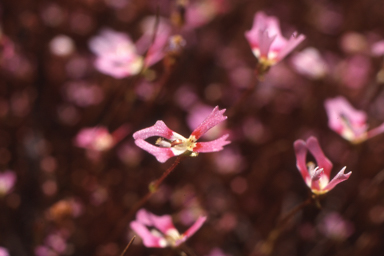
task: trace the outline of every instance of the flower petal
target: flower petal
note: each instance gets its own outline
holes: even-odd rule
[[[292,35],[291,37],[279,53],[278,52],[277,61],[283,60],[282,59],[287,55],[298,45],[306,38],[304,35],[300,35],[296,37],[297,36]]]
[[[350,172],[346,174],[344,174],[346,167],[343,167],[339,172],[328,184],[323,190],[325,192],[327,192],[331,190],[339,183],[348,179],[352,173],[353,172]]]
[[[307,146],[308,149],[315,158],[318,166],[320,167],[318,168],[323,168],[325,174],[328,178],[329,181],[330,173],[331,171],[333,166],[329,159],[325,156],[321,148],[320,147],[318,140],[315,137],[311,136],[312,137],[308,138],[306,142]]]
[[[195,136],[196,141],[198,139],[205,133],[210,129],[216,125],[227,119],[227,117],[223,115],[226,109],[219,110],[218,106],[216,106],[207,118],[193,131],[191,135]]]
[[[176,247],[184,242],[195,233],[199,230],[202,225],[203,225],[207,218],[206,216],[200,216],[194,224],[186,231],[181,235],[181,239],[177,240],[176,243]]]
[[[174,154],[171,148],[164,148],[155,146],[149,143],[142,139],[136,139],[135,142],[136,145],[141,148],[145,150],[156,157],[157,160],[162,163],[166,162],[168,159],[174,156]]]
[[[147,247],[165,247],[166,245],[167,244],[162,241],[166,240],[162,237],[158,237],[151,233],[146,226],[141,223],[137,221],[133,221],[130,223],[130,227],[142,238],[143,242],[143,244]]]
[[[133,138],[136,140],[141,139],[143,140],[153,136],[156,136],[163,137],[170,140],[173,138],[173,131],[167,127],[165,123],[162,121],[158,121],[152,126],[138,131],[133,134]]]
[[[311,178],[309,174],[308,169],[306,165],[306,158],[307,150],[306,143],[302,140],[297,140],[294,142],[294,146],[296,157],[296,164],[298,169],[307,185],[310,187],[311,185]]]
[[[226,141],[229,135],[227,134],[215,140],[207,142],[197,142],[195,147],[193,148],[193,152],[216,152],[222,150],[224,146],[230,143],[230,141]]]
[[[171,216],[169,215],[158,216],[153,214],[149,212],[144,209],[140,209],[137,213],[136,218],[137,221],[147,226],[151,226],[155,227],[164,234],[165,234],[171,229],[175,229],[174,225],[173,224]]]

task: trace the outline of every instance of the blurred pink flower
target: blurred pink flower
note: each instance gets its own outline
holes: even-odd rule
[[[208,23],[218,15],[224,13],[226,13],[229,9],[229,3],[225,0],[205,0],[201,1],[194,1],[187,7],[185,17],[186,15],[186,28],[195,28],[200,27]]]
[[[326,111],[328,115],[328,126],[333,130],[339,134],[345,139],[353,143],[360,143],[372,137],[384,132],[384,123],[376,128],[371,130],[367,132],[368,127],[367,122],[367,116],[365,112],[358,110],[354,109],[345,98],[340,96],[332,99],[327,99],[324,104]]]
[[[203,224],[206,220],[206,216],[200,216],[194,224],[185,232],[181,235],[175,228],[170,215],[157,216],[149,212],[144,209],[140,209],[137,213],[136,220],[131,222],[130,227],[143,239],[143,244],[147,247],[176,247],[184,242],[196,232]],[[149,227],[154,227],[150,230]]]
[[[65,85],[65,93],[68,100],[74,103],[78,106],[82,107],[86,107],[99,104],[103,99],[104,98],[104,94],[102,90],[99,86],[87,83],[88,82],[82,81],[73,81]]]
[[[266,16],[263,12],[259,12],[255,14],[253,25],[252,29],[246,32],[245,36],[249,43],[251,47],[253,53],[259,61],[261,65],[267,68],[279,62],[288,54],[300,43],[305,39],[305,36],[303,35],[296,36],[295,34],[288,40],[282,36],[279,25],[279,22],[277,18],[273,16]]]
[[[374,56],[383,56],[384,54],[384,40],[380,40],[382,41],[379,41],[373,44],[371,48],[371,51]]]
[[[309,78],[313,79],[317,79],[321,78],[325,76],[327,72],[327,65],[321,56],[318,50],[311,47],[309,47],[291,57],[291,63],[298,73],[304,75]]]
[[[167,127],[163,121],[157,121],[155,125],[136,132],[133,135],[136,145],[154,155],[158,161],[163,163],[173,156],[181,155],[186,152],[190,153],[190,156],[196,156],[201,152],[214,152],[222,150],[224,146],[231,142],[226,141],[228,134],[222,136],[218,139],[208,142],[196,142],[199,138],[209,130],[218,124],[227,119],[227,117],[223,115],[226,109],[220,110],[217,105],[206,119],[194,130],[188,139],[173,131]],[[153,136],[160,136],[156,143],[159,147],[152,145],[144,140]]]
[[[75,144],[76,146],[95,151],[100,151],[98,152],[106,151],[110,149],[118,142],[126,136],[129,130],[128,125],[123,125],[116,130],[111,134],[106,127],[99,127],[85,128],[80,131],[77,135],[75,139]]]
[[[153,31],[155,19],[151,20],[145,20],[145,24],[143,26],[146,31],[142,37],[134,44],[130,37],[126,34],[115,31],[111,29],[103,29],[99,35],[90,39],[89,46],[91,51],[97,55],[95,66],[100,72],[113,76],[115,78],[122,78],[138,74],[143,68],[146,68],[156,63],[164,57],[163,49],[167,42],[170,32],[170,27],[162,19],[159,23],[155,40],[151,45],[153,32],[148,32],[149,31]],[[142,55],[144,54],[148,48],[148,52],[144,60]]]
[[[9,256],[10,255],[7,249],[3,247],[0,247],[0,256]]]
[[[9,170],[2,173],[0,173],[0,196],[4,196],[5,195],[11,191],[17,179],[17,178],[16,174],[12,171]]]
[[[304,180],[313,193],[318,195],[326,193],[331,190],[339,183],[343,181],[348,179],[352,172],[344,174],[346,167],[342,168],[338,174],[330,181],[330,173],[333,166],[329,159],[325,156],[322,150],[319,145],[318,140],[314,137],[310,137],[306,142],[302,140],[295,140],[294,146],[297,162],[297,167],[301,174]],[[316,160],[318,167],[312,162],[306,163],[307,150],[309,150]]]
[[[325,216],[320,222],[318,225],[319,230],[328,238],[341,241],[344,240],[353,234],[354,230],[352,223],[344,219],[343,218],[340,214],[336,212],[332,212],[325,215]]]

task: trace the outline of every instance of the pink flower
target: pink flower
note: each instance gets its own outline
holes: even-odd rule
[[[296,36],[294,35],[288,40],[282,36],[279,25],[279,22],[277,18],[273,16],[266,16],[263,12],[259,12],[255,14],[253,25],[251,30],[246,32],[245,36],[249,43],[254,54],[259,61],[260,64],[266,68],[270,67],[280,61],[288,54],[301,42],[305,39],[305,36],[303,35]]]
[[[164,57],[163,49],[167,42],[168,37],[170,33],[170,29],[168,25],[163,22],[160,22],[157,32],[155,41],[151,45],[152,33],[146,33],[134,44],[130,37],[126,34],[109,29],[103,29],[99,35],[90,39],[89,46],[91,51],[97,55],[97,58],[95,64],[96,69],[105,74],[113,76],[115,78],[122,78],[138,74],[143,68],[146,68],[156,63]],[[154,26],[149,26],[147,21],[145,25],[147,30],[153,30]],[[148,48],[148,53],[145,59],[142,56]]]
[[[297,162],[297,167],[301,174],[304,180],[313,193],[318,195],[326,193],[331,190],[339,183],[343,181],[348,179],[351,174],[351,172],[344,174],[346,167],[342,168],[338,174],[330,181],[330,173],[333,166],[329,159],[325,156],[322,150],[319,145],[318,140],[314,137],[310,137],[306,142],[302,140],[295,140],[294,146]],[[318,167],[312,162],[306,163],[307,150],[309,150],[316,160]]]
[[[75,138],[75,142],[76,146],[88,149],[94,151],[100,151],[98,152],[106,151],[112,148],[113,146],[127,135],[129,129],[127,125],[123,125],[111,134],[106,127],[99,127],[85,128],[80,131]]]
[[[325,76],[327,72],[327,65],[322,58],[320,53],[316,48],[309,47],[294,55],[291,59],[292,64],[295,69],[299,73],[308,77],[312,79],[317,79],[321,78]]]
[[[375,43],[371,46],[371,51],[373,55],[379,57],[379,56],[383,56],[384,54],[384,40],[380,40],[382,41],[379,41]]]
[[[3,247],[0,247],[0,256],[9,256],[10,255],[7,249]]]
[[[206,220],[206,216],[200,216],[194,224],[185,232],[181,235],[175,228],[170,215],[157,216],[149,212],[144,209],[140,209],[137,213],[136,220],[131,222],[130,227],[143,239],[143,244],[147,247],[161,247],[161,248],[170,246],[174,247],[178,246],[184,242],[198,230],[203,224]],[[151,226],[151,229],[147,228]]]
[[[17,178],[16,174],[12,171],[9,171],[9,170],[2,173],[0,173],[0,196],[1,196],[5,195],[11,191],[17,179]]]
[[[339,134],[344,138],[354,143],[359,143],[365,141],[365,140],[384,132],[384,123],[376,128],[371,130],[367,132],[368,127],[367,122],[367,116],[365,112],[354,109],[345,98],[340,96],[332,99],[327,99],[324,104],[328,115],[328,124],[330,128]]]
[[[158,161],[163,163],[172,157],[188,152],[192,156],[196,156],[201,152],[214,152],[222,150],[224,146],[231,142],[226,141],[228,134],[224,135],[218,139],[208,142],[196,142],[200,137],[210,129],[223,121],[227,119],[227,117],[223,115],[226,109],[219,110],[217,105],[206,119],[194,130],[188,139],[173,131],[167,127],[163,121],[157,121],[154,126],[149,127],[136,132],[133,135],[136,145],[154,155]],[[160,136],[156,143],[159,147],[152,145],[144,140],[153,136]]]

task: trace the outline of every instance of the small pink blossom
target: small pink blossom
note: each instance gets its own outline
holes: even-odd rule
[[[350,104],[345,98],[340,96],[332,99],[327,99],[325,102],[325,108],[328,115],[328,126],[333,130],[339,134],[345,139],[354,143],[359,143],[364,141],[383,132],[384,132],[384,123],[376,128],[369,131],[367,131],[368,127],[367,122],[367,116],[365,112],[358,110],[354,109]]]
[[[0,247],[0,256],[9,256],[10,255],[7,249],[3,247]]]
[[[379,41],[373,44],[371,48],[371,51],[374,56],[383,56],[384,54],[384,40],[380,40],[382,41]]]
[[[352,172],[344,174],[346,167],[343,167],[335,177],[330,181],[330,173],[333,166],[329,159],[325,156],[319,144],[318,140],[314,137],[310,137],[306,142],[302,140],[295,140],[294,146],[297,162],[297,167],[301,174],[304,180],[313,193],[318,195],[326,193],[331,190],[339,183],[348,179]],[[312,162],[306,163],[307,150],[309,150],[316,160],[318,167]]]
[[[85,128],[80,131],[75,138],[75,142],[76,146],[99,152],[106,151],[110,149],[118,142],[126,136],[129,130],[128,125],[123,125],[115,131],[113,133],[109,133],[108,129],[104,127],[99,127]]]
[[[143,244],[147,247],[176,247],[184,242],[196,232],[203,224],[206,220],[206,216],[200,216],[196,221],[187,231],[182,234],[180,234],[174,226],[170,215],[157,216],[149,212],[144,209],[140,209],[137,213],[136,220],[131,222],[130,227],[143,239]]]
[[[319,230],[327,237],[335,240],[342,241],[346,239],[354,233],[354,229],[353,224],[349,221],[344,219],[341,215],[336,212],[332,212],[325,215],[318,225]]]
[[[105,29],[97,36],[92,38],[89,43],[90,50],[97,55],[97,58],[95,64],[96,69],[105,74],[113,76],[115,78],[122,78],[138,74],[143,68],[146,68],[156,63],[164,57],[163,49],[167,42],[170,32],[168,24],[161,20],[160,24],[158,26],[157,32],[155,40],[152,45],[152,33],[147,32],[134,44],[130,37],[126,34],[115,31],[111,29]],[[152,22],[145,22],[144,27],[147,29],[144,31],[153,31],[155,21],[153,18]],[[148,48],[148,53],[144,59],[143,55]]]
[[[209,130],[218,124],[227,119],[227,117],[223,115],[226,109],[220,110],[217,105],[206,119],[194,130],[188,139],[168,128],[163,121],[157,121],[155,125],[136,132],[133,135],[136,145],[154,155],[158,161],[163,163],[173,156],[181,155],[186,152],[190,153],[191,156],[196,156],[201,152],[216,152],[222,150],[224,146],[231,142],[226,141],[228,134],[222,136],[218,139],[208,142],[196,142],[199,138]],[[159,147],[152,145],[144,140],[153,136],[160,136],[156,143]]]
[[[260,64],[266,68],[267,68],[279,62],[288,54],[300,43],[305,39],[304,35],[295,36],[296,33],[288,40],[282,36],[280,29],[279,22],[277,18],[273,16],[266,16],[263,12],[259,12],[255,14],[253,25],[252,29],[246,32],[245,36],[249,43],[251,47],[253,53],[259,61]]]
[[[317,79],[321,78],[325,76],[327,72],[327,65],[321,56],[319,51],[315,48],[309,47],[300,52],[295,54],[291,59],[292,64],[298,73],[304,75],[309,78],[313,79]]]
[[[17,179],[17,178],[16,174],[12,171],[9,170],[2,173],[0,173],[0,196],[2,196],[8,194],[12,189]]]

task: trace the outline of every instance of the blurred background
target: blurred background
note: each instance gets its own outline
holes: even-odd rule
[[[0,0],[0,244],[13,256],[31,255],[44,256],[69,255],[119,255],[135,233],[129,227],[127,215],[135,204],[148,192],[148,185],[159,177],[175,161],[174,157],[163,164],[134,144],[132,133],[162,120],[173,130],[187,137],[216,105],[227,109],[228,119],[205,135],[201,140],[211,140],[229,132],[232,143],[219,152],[203,154],[183,160],[143,207],[157,215],[171,214],[177,228],[183,233],[201,214],[209,217],[201,229],[186,242],[190,254],[218,256],[261,255],[260,248],[276,227],[279,219],[312,195],[297,169],[293,144],[294,140],[317,136],[325,154],[334,164],[333,176],[344,166],[354,174],[319,200],[321,207],[312,204],[304,207],[293,216],[271,246],[269,255],[382,255],[384,232],[384,136],[380,135],[356,145],[352,144],[330,129],[324,103],[325,99],[343,96],[357,109],[366,112],[369,127],[374,128],[384,122],[384,84],[383,47],[379,43],[384,37],[384,2],[377,0],[321,1],[307,0],[292,1],[288,0],[191,0],[187,1],[165,0]],[[295,31],[307,37],[291,54],[270,69],[263,79],[258,79],[256,72],[257,61],[244,35],[252,26],[254,15],[260,11],[279,18],[283,36],[290,37]],[[137,62],[125,73],[114,74],[96,65],[101,51],[106,50],[106,30],[122,40],[122,53],[136,47],[138,52],[130,56]],[[180,250],[169,248],[146,248],[138,236],[126,255],[181,255]],[[154,52],[160,52],[160,57],[147,68],[139,68],[144,56],[150,56]],[[147,50],[158,39],[160,49]],[[159,32],[154,39],[153,31]]]

